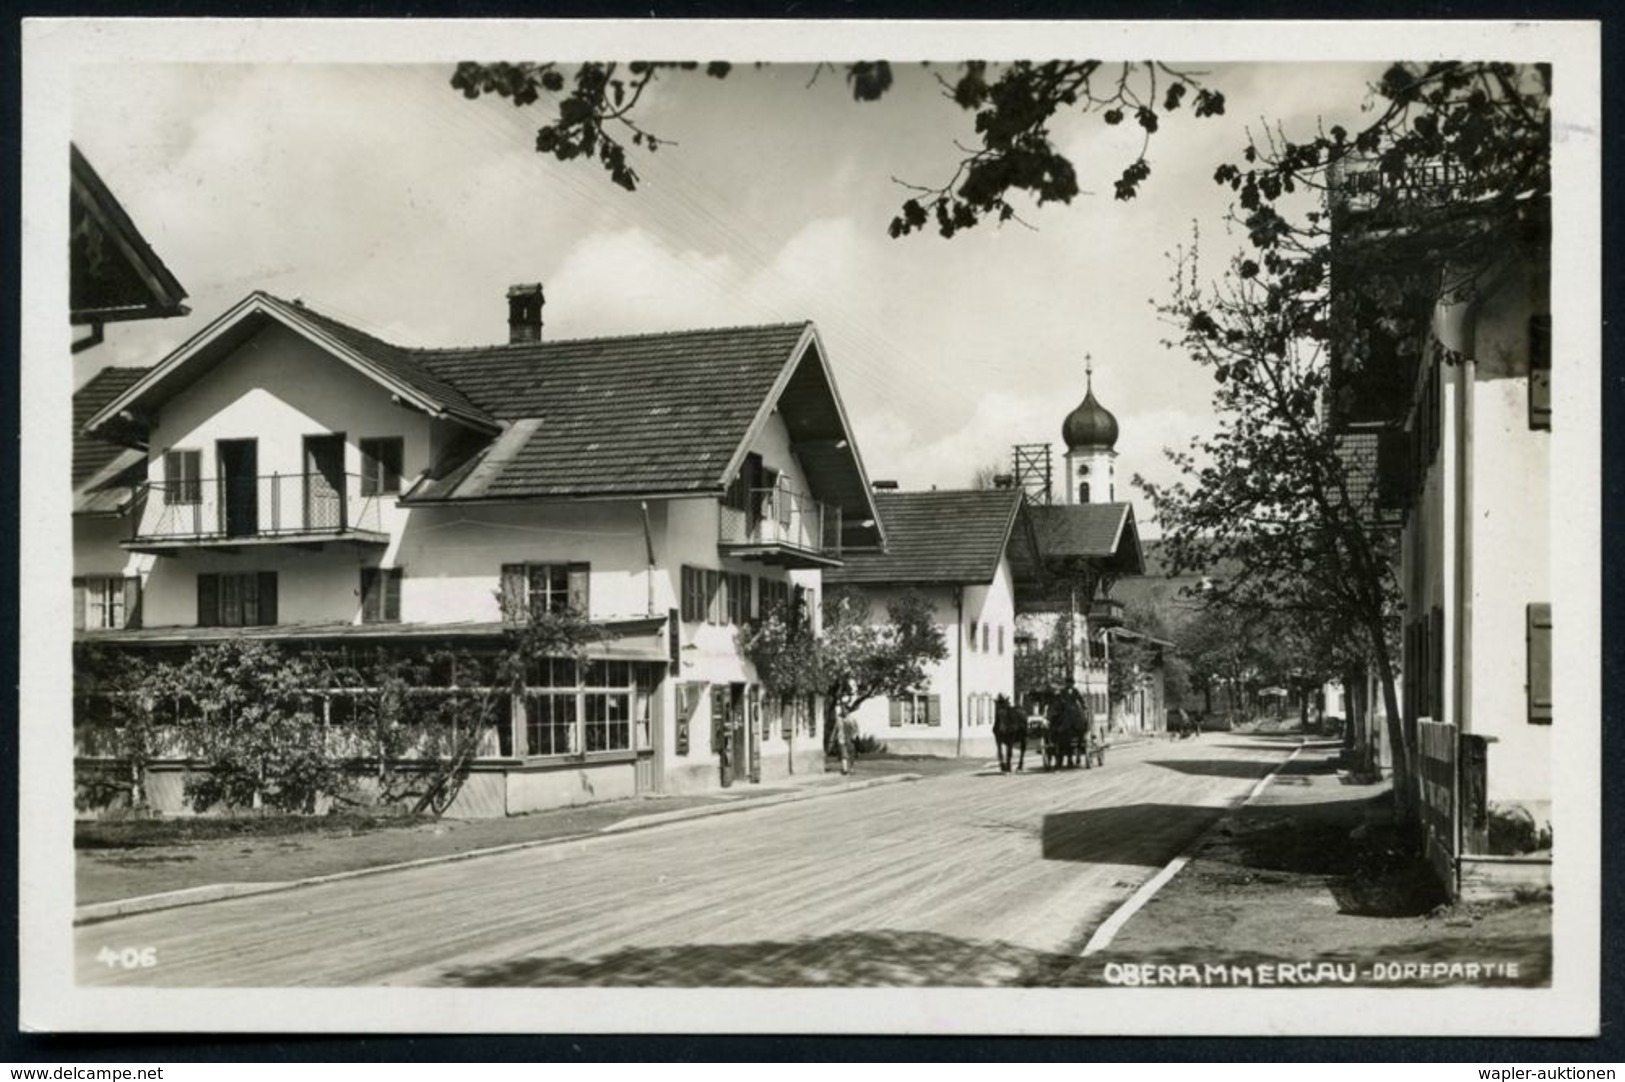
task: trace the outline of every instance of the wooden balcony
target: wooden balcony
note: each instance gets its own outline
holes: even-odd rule
[[[1089,623],[1096,628],[1121,627],[1124,623],[1124,607],[1121,602],[1106,597],[1091,602],[1088,614]]]
[[[722,555],[793,568],[841,567],[841,510],[785,488],[756,488],[743,490],[742,506],[731,505],[726,499],[719,507],[719,549]]]
[[[134,502],[132,535],[121,544],[131,551],[160,554],[199,549],[232,550],[246,546],[289,544],[318,547],[330,542],[383,546],[390,540],[382,525],[381,494],[363,494],[361,476],[312,473],[235,478],[211,478],[173,482],[151,482],[141,487]]]

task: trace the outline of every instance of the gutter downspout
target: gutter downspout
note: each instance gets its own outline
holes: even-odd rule
[[[656,563],[647,501],[640,501],[640,510],[645,541],[647,562],[646,573],[646,614],[654,616],[654,580],[656,572]]]
[[[1462,798],[1465,780],[1462,768],[1461,742],[1472,731],[1471,686],[1473,601],[1472,596],[1472,546],[1468,538],[1474,526],[1472,493],[1473,477],[1472,463],[1473,403],[1476,380],[1476,362],[1473,358],[1472,339],[1477,315],[1476,304],[1463,321],[1458,373],[1456,454],[1458,492],[1455,560],[1457,613],[1455,651],[1455,695],[1458,739],[1456,785],[1455,892],[1459,894],[1462,870],[1462,859],[1467,849],[1468,825]]]
[[[956,621],[958,641],[956,651],[956,758],[962,757],[964,717],[963,667],[965,640],[963,586],[954,586],[954,593],[957,615]]]

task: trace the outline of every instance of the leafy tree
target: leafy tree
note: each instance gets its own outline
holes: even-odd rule
[[[1224,113],[1224,94],[1201,83],[1202,75],[1154,62],[1109,63],[1097,60],[998,63],[975,60],[937,68],[936,76],[943,98],[973,115],[978,144],[956,147],[960,157],[948,180],[938,185],[904,184],[911,192],[888,227],[894,238],[932,227],[945,238],[989,218],[1002,222],[1017,218],[1017,194],[1038,204],[1071,202],[1080,192],[1073,162],[1052,143],[1051,125],[1060,113],[1096,115],[1106,126],[1135,125],[1142,133],[1141,148],[1113,185],[1116,200],[1133,200],[1151,173],[1149,144],[1164,119],[1185,107],[1198,118]],[[632,192],[639,182],[624,140],[651,153],[672,142],[641,127],[633,112],[659,77],[700,71],[698,63],[593,61],[572,68],[552,63],[458,63],[450,85],[472,100],[493,93],[523,108],[545,100],[557,111],[538,131],[536,149],[561,161],[595,158],[616,185]],[[873,102],[885,96],[895,82],[891,63],[861,60],[844,66],[846,82],[856,102]],[[725,80],[733,69],[729,63],[704,64],[705,75]],[[835,67],[819,64],[813,79]]]
[[[309,660],[259,640],[234,640],[197,649],[177,670],[177,691],[196,711],[197,718],[188,727],[188,744],[206,768],[187,777],[186,797],[199,812],[217,805],[234,808],[265,808],[294,813],[313,813],[320,795],[346,792],[350,782],[339,758],[330,753],[318,690],[322,685],[320,669]]]
[[[178,692],[176,665],[168,661],[128,651],[109,650],[94,642],[74,644],[74,672],[76,688],[75,741],[80,756],[111,762],[113,770],[100,769],[81,772],[79,779],[80,801],[87,808],[105,807],[122,797],[136,810],[148,806],[146,778],[151,763],[169,750],[174,738],[174,708]]]
[[[814,636],[803,614],[781,608],[737,632],[740,647],[768,691],[783,695],[818,693],[825,697],[827,751],[848,738],[845,722],[863,703],[878,696],[895,697],[918,690],[927,681],[926,665],[946,659],[947,643],[928,600],[916,591],[908,591],[889,603],[886,622],[875,623],[870,602],[859,590],[828,590],[823,601],[821,634]]]

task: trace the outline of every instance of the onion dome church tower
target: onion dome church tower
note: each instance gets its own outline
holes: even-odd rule
[[[1120,431],[1115,416],[1098,402],[1092,391],[1092,362],[1086,357],[1086,395],[1082,403],[1064,418],[1062,433],[1066,445],[1065,464],[1064,503],[1070,505],[1115,503],[1115,446]]]

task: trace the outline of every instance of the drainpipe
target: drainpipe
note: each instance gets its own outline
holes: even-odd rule
[[[954,586],[954,597],[957,613],[956,625],[958,629],[957,635],[956,664],[956,758],[962,757],[964,700],[963,687],[963,663],[965,643],[963,586]]]
[[[640,501],[640,509],[645,540],[647,564],[646,573],[646,613],[650,616],[654,615],[654,582],[656,571],[656,563],[647,501]]]

